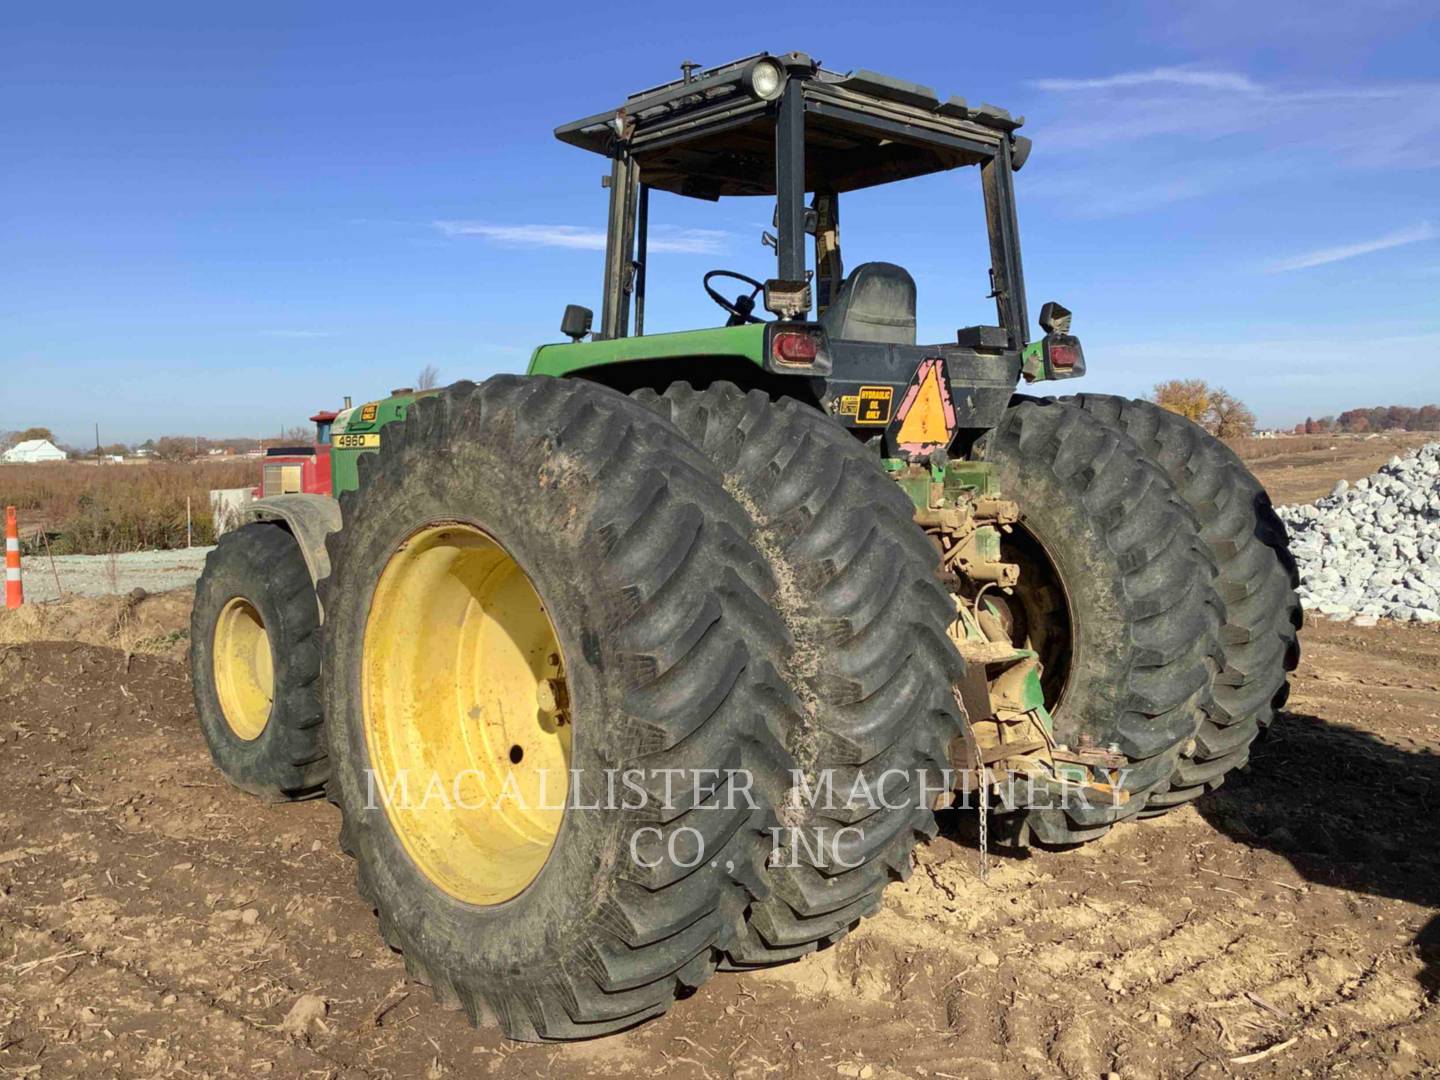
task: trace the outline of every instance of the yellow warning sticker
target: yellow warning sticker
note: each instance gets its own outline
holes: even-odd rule
[[[376,419],[378,408],[378,403],[373,403],[364,404],[361,410],[360,418],[362,422],[371,422]]]
[[[858,411],[859,395],[843,395],[838,400],[837,411],[838,415],[854,417]]]
[[[859,388],[856,418],[856,424],[884,425],[890,421],[894,391],[892,386],[863,386]]]

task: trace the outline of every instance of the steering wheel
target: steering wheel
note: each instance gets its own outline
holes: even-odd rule
[[[750,323],[758,323],[766,321],[753,315],[756,299],[764,290],[764,283],[737,272],[723,269],[708,271],[703,277],[703,286],[710,298],[731,316],[726,325],[740,325]],[[732,301],[720,294],[711,284],[711,279],[721,277],[734,279],[752,287],[749,295],[742,294]]]

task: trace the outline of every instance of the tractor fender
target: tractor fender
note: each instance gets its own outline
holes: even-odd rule
[[[328,496],[312,494],[280,494],[257,499],[245,505],[240,512],[243,521],[275,521],[283,524],[291,533],[299,545],[313,584],[317,585],[330,574],[330,564],[325,542],[327,534],[340,530],[342,522],[339,501]]]

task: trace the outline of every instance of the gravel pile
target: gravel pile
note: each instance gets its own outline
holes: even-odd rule
[[[1291,533],[1291,547],[1299,566],[1301,581],[1299,592],[1303,605],[1333,618],[1371,626],[1379,618],[1440,623],[1440,442],[1429,443],[1405,458],[1394,457],[1378,472],[1351,485],[1341,479],[1331,495],[1312,504],[1276,507]]]

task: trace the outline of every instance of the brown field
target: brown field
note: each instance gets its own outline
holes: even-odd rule
[[[124,464],[97,465],[74,462],[46,464],[0,465],[0,504],[18,507],[23,542],[29,547],[37,530],[49,532],[54,554],[94,554],[186,546],[186,500],[190,500],[194,544],[214,542],[208,491],[257,484],[260,466],[257,459],[233,459],[215,462]]]
[[[1247,462],[1254,473],[1267,487],[1275,504],[1310,502],[1329,494],[1338,479],[1355,480],[1372,473],[1393,456],[1406,454],[1429,442],[1440,441],[1440,433],[1387,432],[1372,436],[1358,435],[1294,436],[1271,439],[1231,439],[1230,444]]]
[[[1290,705],[1244,771],[1199,805],[1126,828],[1077,850],[998,859],[986,884],[978,879],[973,820],[957,813],[919,854],[916,873],[886,894],[885,909],[832,949],[770,972],[718,975],[664,1018],[610,1039],[572,1047],[515,1045],[438,1007],[380,940],[374,916],[353,890],[353,865],[336,850],[337,813],[324,801],[268,806],[227,787],[211,766],[193,717],[182,645],[135,647],[111,633],[119,614],[104,605],[46,624],[59,641],[0,644],[0,1043],[0,1076],[575,1077],[587,1076],[970,1078],[1349,1077],[1440,1075],[1440,1028],[1434,1008],[1440,965],[1440,628],[1384,623],[1371,630],[1313,620]],[[1383,449],[1373,442],[1333,452],[1315,446],[1273,455],[1312,485],[1365,474]],[[185,596],[167,593],[129,613],[150,644],[183,625]],[[304,994],[323,998],[327,1015],[305,1035],[288,1034],[281,1021]],[[7,636],[0,618],[0,642],[46,635],[45,628]]]

